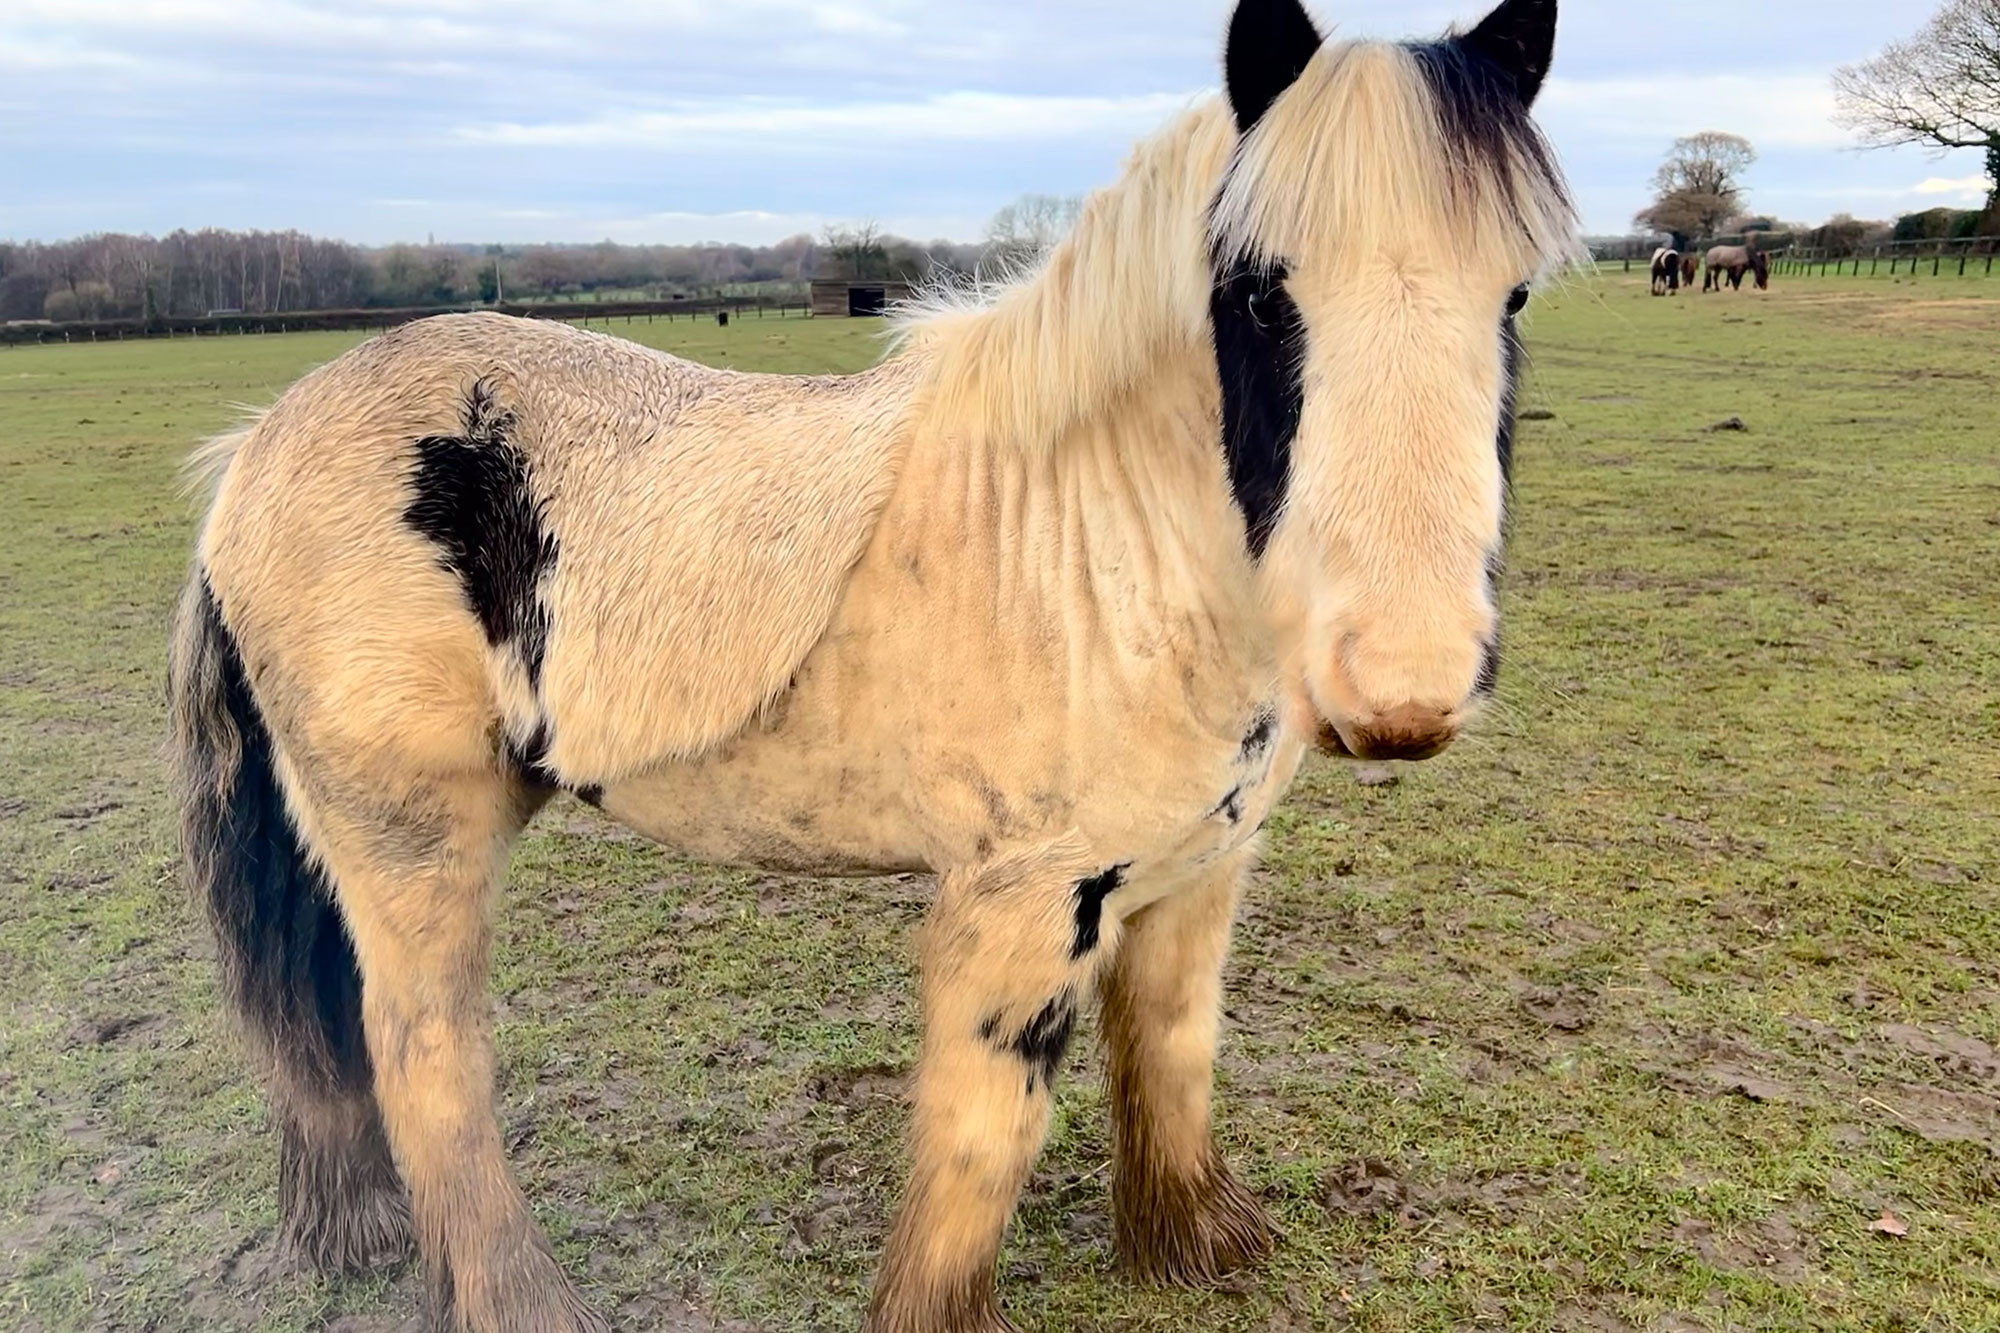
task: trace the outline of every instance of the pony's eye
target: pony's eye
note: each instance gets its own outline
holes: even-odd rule
[[[1524,284],[1517,287],[1510,293],[1506,305],[1506,314],[1512,316],[1519,313],[1523,309],[1529,298],[1529,287]]]

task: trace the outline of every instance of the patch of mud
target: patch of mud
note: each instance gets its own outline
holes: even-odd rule
[[[1984,1041],[1946,1026],[1930,1028],[1904,1024],[1882,1024],[1876,1030],[1876,1035],[1896,1049],[1932,1064],[1949,1079],[2000,1090],[2000,1052]]]
[[[1342,1217],[1391,1221],[1401,1224],[1427,1223],[1466,1224],[1480,1217],[1511,1216],[1548,1192],[1551,1183],[1517,1172],[1470,1180],[1453,1178],[1433,1179],[1401,1170],[1389,1161],[1358,1157],[1328,1171],[1319,1181],[1319,1201],[1328,1213]]]
[[[877,1064],[857,1067],[839,1067],[815,1071],[808,1077],[805,1087],[806,1095],[816,1101],[836,1105],[853,1112],[899,1104],[905,1099],[911,1072],[904,1066]]]
[[[1736,1095],[1753,1102],[1782,1102],[1802,1100],[1794,1088],[1774,1075],[1778,1059],[1736,1039],[1701,1033],[1686,1043],[1663,1035],[1646,1044],[1653,1049],[1680,1056],[1674,1063],[1647,1066],[1672,1090],[1705,1097]]]
[[[1726,1272],[1759,1274],[1780,1282],[1795,1282],[1813,1273],[1807,1244],[1793,1220],[1781,1215],[1772,1215],[1739,1229],[1719,1231],[1707,1221],[1697,1218],[1683,1218],[1675,1227],[1672,1238],[1712,1267]]]
[[[1548,1028],[1566,1032],[1578,1032],[1594,1023],[1599,998],[1593,991],[1570,985],[1558,987],[1527,987],[1516,994],[1516,1007],[1523,1015]]]

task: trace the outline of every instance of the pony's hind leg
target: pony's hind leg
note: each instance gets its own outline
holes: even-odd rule
[[[268,1087],[279,1138],[279,1241],[282,1252],[323,1271],[353,1273],[404,1257],[412,1242],[408,1201],[379,1118],[363,1027],[361,984],[354,955],[321,860],[299,829],[281,779],[282,759],[250,687],[237,646],[202,575],[189,583],[177,614],[170,661],[171,750],[181,802],[182,846],[191,887],[205,906],[216,936],[225,987]]]
[[[508,1172],[492,1104],[494,1069],[487,990],[490,909],[511,842],[539,801],[539,793],[498,770],[411,779],[400,792],[400,806],[423,813],[415,824],[385,837],[380,821],[324,819],[321,836],[360,963],[365,1027],[383,1123],[410,1195],[434,1313],[439,1324],[474,1333],[573,1333],[604,1328],[560,1271]]]
[[[1004,1228],[1048,1129],[1052,1082],[1067,1046],[1078,1001],[1114,942],[1115,920],[1103,902],[1119,885],[1120,870],[1096,864],[1082,846],[1065,844],[945,874],[922,940],[924,1042],[914,1095],[911,1180],[889,1240],[865,1327],[869,1333],[998,1333],[1011,1327],[993,1302],[993,1272]]]
[[[1188,888],[1149,905],[1127,920],[1122,945],[1100,988],[1114,1144],[1113,1193],[1116,1247],[1125,1265],[1150,1280],[1191,1284],[1213,1282],[1265,1256],[1272,1245],[1271,1229],[1261,1204],[1230,1173],[1213,1142],[1210,1121],[1212,1076],[1220,1003],[1220,978],[1246,860],[1234,857]]]

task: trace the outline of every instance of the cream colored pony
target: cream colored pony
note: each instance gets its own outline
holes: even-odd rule
[[[787,378],[716,371],[567,327],[478,314],[437,318],[389,332],[308,376],[213,455],[217,485],[175,631],[171,687],[188,864],[217,925],[230,992],[267,1068],[279,1130],[284,1239],[312,1261],[349,1271],[419,1248],[441,1322],[476,1331],[602,1328],[554,1262],[508,1172],[493,1115],[487,979],[490,917],[512,841],[550,795],[565,788],[663,843],[714,859],[819,873],[930,868],[939,886],[922,940],[924,1041],[914,1092],[913,1167],[867,1320],[877,1333],[1002,1330],[991,1279],[1004,1226],[1044,1136],[1053,1084],[1079,1007],[1098,996],[1111,1075],[1117,1249],[1141,1276],[1204,1283],[1259,1258],[1272,1242],[1263,1211],[1218,1157],[1209,1126],[1220,973],[1244,869],[1308,742],[1360,756],[1423,757],[1447,744],[1491,687],[1517,312],[1531,277],[1568,252],[1574,227],[1561,182],[1527,114],[1553,46],[1554,0],[1508,0],[1470,33],[1423,45],[1326,44],[1294,0],[1242,0],[1230,24],[1225,97],[1196,106],[1143,146],[1037,274],[995,293],[919,312],[886,363],[852,378]]]

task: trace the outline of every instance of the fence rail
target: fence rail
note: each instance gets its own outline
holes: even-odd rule
[[[753,298],[710,297],[663,301],[510,303],[480,306],[396,307],[244,313],[215,313],[210,315],[66,321],[18,321],[0,325],[0,346],[232,334],[383,329],[435,315],[482,309],[529,318],[602,322],[711,317],[726,310],[733,317],[807,312],[805,301],[776,301]]]
[[[1790,247],[1774,254],[1774,271],[1796,275],[1862,273],[1864,263],[1869,274],[1902,272],[1912,275],[1921,274],[1927,264],[1930,276],[1943,276],[1949,271],[1961,276],[1969,272],[1991,274],[1996,256],[2000,256],[2000,236],[1953,237],[1882,243],[1868,247]]]
[[[2000,253],[2000,235],[1882,242],[1867,246],[1811,247],[1787,244],[1767,250],[1773,273],[1798,275],[1829,274],[1928,274],[1932,276],[1990,274]],[[1625,272],[1648,270],[1650,257],[1626,257],[1596,260],[1596,267],[1601,270],[1617,265]],[[1693,252],[1700,257],[1707,246],[1696,246]]]

